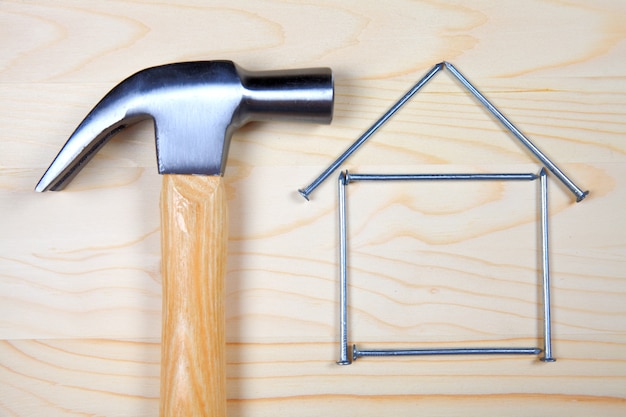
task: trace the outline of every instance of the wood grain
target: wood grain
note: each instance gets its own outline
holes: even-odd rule
[[[215,416],[224,416],[226,412],[224,286],[226,259],[228,216],[222,176],[163,175],[162,200],[162,251],[163,301],[160,408],[161,417],[192,416],[202,417]]]
[[[328,66],[334,69],[336,86],[335,117],[332,126],[256,123],[240,129],[233,137],[224,182],[230,211],[225,290],[227,411],[229,415],[430,415],[626,415],[626,221],[622,213],[626,196],[626,83],[625,5],[614,1],[432,2],[316,1],[112,1],[86,4],[77,0],[24,2],[0,1],[0,150],[0,416],[152,416],[158,413],[162,291],[159,200],[161,180],[156,173],[152,124],[138,125],[108,143],[63,193],[35,194],[32,188],[71,132],[98,100],[120,80],[142,68],[169,62],[199,59],[230,59],[251,70]],[[364,359],[348,367],[338,367],[338,277],[336,177],[323,184],[307,203],[297,194],[435,63],[445,59],[459,68],[484,94],[579,185],[592,191],[579,205],[558,182],[550,180],[550,214],[554,365],[527,357]],[[382,187],[350,185],[351,336],[363,347],[541,346],[537,184],[494,184],[442,185],[422,184]],[[538,172],[540,166],[447,73],[441,73],[342,167],[355,172]]]

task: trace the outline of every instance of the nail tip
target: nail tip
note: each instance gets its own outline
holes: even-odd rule
[[[59,189],[60,188],[58,184],[55,187],[52,182],[46,181],[44,181],[43,179],[39,181],[34,189],[35,192],[42,193],[48,191],[55,191]]]

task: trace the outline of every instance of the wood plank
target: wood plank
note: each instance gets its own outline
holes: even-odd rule
[[[586,415],[597,411],[609,416],[620,415],[626,405],[620,383],[624,377],[624,367],[617,367],[624,347],[624,337],[610,336],[599,340],[558,340],[562,355],[556,363],[544,364],[524,358],[483,358],[395,359],[358,362],[348,367],[339,367],[330,362],[335,347],[330,344],[228,344],[228,414],[234,416],[254,414],[275,415],[286,409],[296,410],[296,414],[305,416],[345,409],[359,415],[377,415],[391,409],[403,415],[432,410],[438,415],[454,414],[456,410],[513,415],[541,414]],[[4,341],[0,344],[3,360],[2,372],[10,378],[3,378],[1,384],[3,395],[0,407],[4,415],[34,415],[69,416],[91,414],[118,416],[145,416],[157,414],[158,405],[159,343],[145,341],[95,340],[74,339],[70,340],[40,340]],[[589,347],[596,353],[592,362],[589,358]]]
[[[626,277],[626,224],[622,209],[626,200],[626,123],[625,5],[611,1],[581,2],[459,2],[361,1],[327,2],[255,1],[175,2],[111,1],[88,5],[76,0],[0,1],[0,127],[0,381],[1,416],[156,415],[158,407],[161,317],[160,230],[158,205],[161,179],[156,173],[153,126],[143,122],[110,141],[63,193],[34,194],[34,185],[79,121],[112,86],[138,69],[183,60],[230,59],[252,70],[322,66],[333,67],[336,83],[335,121],[329,126],[258,123],[241,128],[233,137],[225,179],[230,223],[226,287],[227,390],[229,415],[329,414],[378,415],[391,411],[399,415],[624,415],[626,411]],[[306,202],[297,194],[435,63],[450,60],[580,186],[592,191],[580,205],[554,178],[550,178],[550,218],[555,364],[544,364],[531,357],[490,357],[363,359],[348,367],[338,367],[337,177],[333,175]],[[349,188],[351,341],[365,347],[541,346],[537,183],[407,184],[351,184]],[[539,172],[538,162],[479,106],[448,73],[442,72],[343,166],[353,172],[420,173],[453,172]]]

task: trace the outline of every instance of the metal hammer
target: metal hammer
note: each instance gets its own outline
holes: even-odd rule
[[[331,69],[325,68],[254,72],[245,70],[230,61],[203,61],[171,64],[142,70],[123,81],[110,91],[86,117],[70,137],[39,182],[35,191],[61,190],[110,138],[128,125],[150,118],[154,119],[159,173],[164,174],[161,200],[163,308],[160,407],[160,416],[224,416],[226,412],[223,283],[226,263],[227,215],[223,176],[231,136],[237,128],[250,121],[297,121],[331,123],[334,94]]]

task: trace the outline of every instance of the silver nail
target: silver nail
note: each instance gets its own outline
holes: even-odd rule
[[[340,239],[340,293],[340,358],[336,363],[340,365],[349,365],[351,362],[348,351],[347,297],[347,236],[346,213],[346,199],[347,171],[340,174],[338,183]]]
[[[448,355],[536,355],[541,352],[541,348],[528,347],[516,348],[502,347],[480,348],[448,348],[426,349],[390,350],[360,350],[353,344],[353,360],[363,357],[384,357],[413,356]]]
[[[345,178],[347,183],[357,181],[434,181],[438,180],[459,181],[531,181],[538,179],[538,175],[531,173],[476,173],[464,174],[466,173],[438,174],[351,174],[346,171]]]
[[[549,260],[549,239],[548,220],[549,216],[548,203],[548,195],[547,174],[545,169],[542,169],[540,173],[541,195],[541,218],[542,248],[543,302],[544,312],[543,313],[544,325],[544,356],[540,359],[545,362],[554,362],[556,359],[552,356],[551,335],[551,312],[550,306],[551,302],[550,291]]]
[[[511,122],[491,103],[487,100],[485,96],[469,82],[467,78],[462,75],[451,63],[444,62],[445,67],[454,75],[469,92],[481,102],[488,111],[500,121],[505,128],[506,128],[526,147],[561,181],[576,196],[577,202],[582,201],[589,192],[581,189],[571,180]]]

